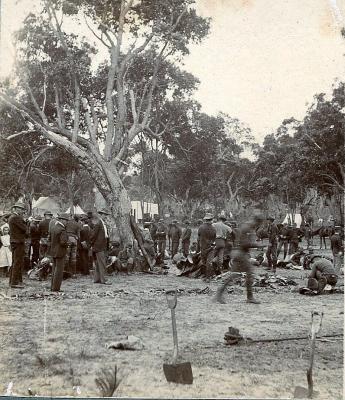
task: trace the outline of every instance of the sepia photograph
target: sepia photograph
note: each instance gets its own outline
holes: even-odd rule
[[[301,399],[342,400],[344,396],[344,245],[345,109],[345,0],[0,0],[0,397],[198,399]]]

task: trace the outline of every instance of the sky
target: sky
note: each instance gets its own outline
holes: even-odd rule
[[[329,93],[336,79],[343,80],[345,75],[345,41],[340,34],[341,27],[345,25],[345,0],[197,0],[197,11],[203,16],[212,18],[210,35],[199,45],[192,45],[190,55],[184,60],[184,68],[193,73],[201,82],[195,97],[201,104],[204,112],[214,115],[221,111],[239,119],[249,126],[258,142],[278,127],[284,119],[292,117],[302,119],[315,94],[322,92]],[[12,34],[20,25],[25,16],[40,1],[36,0],[0,0],[2,15],[0,54],[0,75],[4,76],[10,73],[15,51],[10,43]]]

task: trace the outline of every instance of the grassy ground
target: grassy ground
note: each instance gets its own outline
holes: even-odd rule
[[[40,395],[53,396],[77,395],[75,387],[80,386],[80,396],[100,396],[94,380],[100,368],[118,366],[122,381],[115,395],[134,397],[249,397],[292,398],[295,385],[307,387],[306,377],[309,357],[309,340],[247,344],[228,347],[223,344],[223,337],[229,326],[237,327],[243,335],[254,339],[299,336],[309,335],[311,310],[324,311],[324,319],[321,334],[343,333],[343,294],[338,294],[309,297],[297,294],[294,287],[282,287],[277,289],[257,288],[256,296],[262,301],[260,305],[245,304],[244,288],[238,286],[233,294],[228,294],[226,305],[214,304],[212,298],[219,283],[178,277],[171,273],[167,275],[119,275],[111,277],[112,287],[92,284],[91,276],[63,282],[63,295],[50,295],[48,282],[26,281],[28,287],[21,291],[7,288],[7,280],[0,280],[0,394],[4,394],[9,383],[13,381],[13,392],[23,395],[28,395],[28,388]],[[314,370],[314,385],[320,399],[343,399],[343,339],[334,337],[317,343]],[[161,364],[169,361],[172,351],[171,321],[163,290],[181,288],[176,312],[180,345],[181,359],[191,361],[195,383],[186,386],[166,383]],[[139,351],[108,350],[106,346],[120,335],[136,335],[143,341],[145,348]],[[279,274],[291,277],[299,284],[303,284],[306,272],[279,270]],[[196,294],[197,290],[209,287],[209,293]],[[259,267],[257,273],[264,272]]]

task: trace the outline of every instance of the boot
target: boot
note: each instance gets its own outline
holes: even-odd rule
[[[253,296],[252,287],[251,285],[247,285],[247,303],[260,304],[260,301],[256,300]]]

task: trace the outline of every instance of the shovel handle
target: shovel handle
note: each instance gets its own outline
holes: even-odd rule
[[[173,335],[173,342],[174,346],[173,351],[173,363],[176,364],[178,356],[178,345],[177,328],[176,321],[175,310],[173,307],[171,310],[172,323]]]

